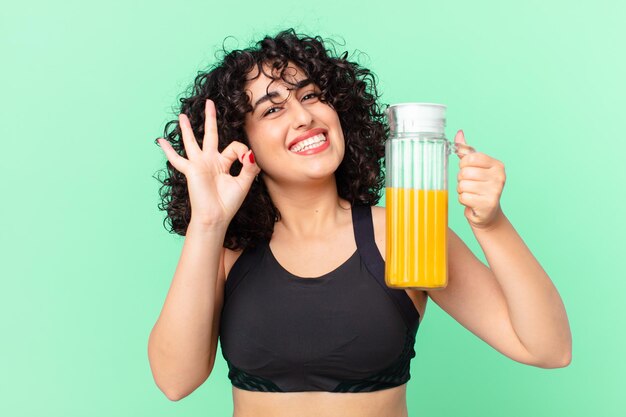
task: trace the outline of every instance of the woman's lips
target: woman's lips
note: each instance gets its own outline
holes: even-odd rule
[[[327,135],[327,130],[322,128],[314,128],[299,136],[292,141],[288,146],[290,150],[296,143],[301,142],[310,138],[321,134],[325,136]]]

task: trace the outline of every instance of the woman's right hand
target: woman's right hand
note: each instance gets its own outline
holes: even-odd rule
[[[220,153],[218,149],[218,137],[215,106],[212,100],[206,100],[204,137],[202,150],[195,138],[188,117],[184,114],[179,114],[179,123],[182,134],[184,146],[188,159],[181,156],[176,152],[168,141],[162,138],[157,139],[170,163],[186,177],[191,207],[192,221],[210,225],[221,224],[227,226],[241,205],[256,175],[261,171],[256,163],[251,150],[241,142],[233,141]],[[229,174],[230,167],[236,159],[242,162],[243,167],[239,175],[235,177]]]

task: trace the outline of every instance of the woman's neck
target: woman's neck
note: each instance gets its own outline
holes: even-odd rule
[[[280,212],[281,219],[275,224],[274,234],[282,234],[294,239],[305,239],[328,236],[341,224],[345,221],[346,217],[349,213],[350,203],[339,197],[334,176],[325,180],[314,183],[309,183],[305,186],[296,184],[284,185],[278,185],[270,181],[266,181],[269,194],[274,204]]]

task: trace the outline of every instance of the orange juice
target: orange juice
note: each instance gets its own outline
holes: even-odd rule
[[[427,190],[386,187],[386,243],[385,280],[388,287],[395,288],[403,288],[426,289],[445,288],[447,284],[447,243],[448,209],[448,190]]]

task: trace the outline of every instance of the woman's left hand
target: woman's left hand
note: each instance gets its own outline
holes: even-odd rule
[[[483,153],[473,152],[464,155],[456,154],[460,157],[457,190],[459,197],[459,202],[465,206],[464,214],[472,227],[483,229],[490,229],[503,214],[500,205],[500,199],[504,186],[506,178],[504,164],[497,160]],[[453,141],[458,144],[466,144],[463,131],[459,129]]]

